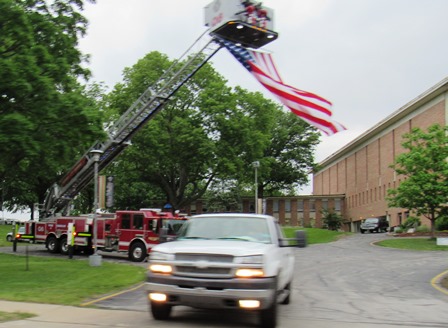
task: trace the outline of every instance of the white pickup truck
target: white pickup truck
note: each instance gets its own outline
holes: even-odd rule
[[[199,308],[226,309],[239,309],[259,312],[260,327],[275,327],[277,322],[277,303],[289,304],[291,296],[291,286],[294,274],[294,253],[292,247],[306,247],[306,239],[303,231],[297,231],[295,239],[286,239],[276,218],[266,215],[235,213],[205,214],[191,217],[183,226],[176,240],[155,246],[150,255],[146,287],[150,307],[153,317],[157,320],[165,320],[169,318],[173,305],[184,305]]]

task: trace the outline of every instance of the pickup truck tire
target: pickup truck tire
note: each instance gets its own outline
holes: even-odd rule
[[[12,236],[11,235],[7,235],[6,240],[9,242],[13,241],[12,240]]]
[[[276,297],[272,300],[272,303],[269,307],[265,309],[260,311],[259,315],[260,323],[260,327],[265,328],[275,328],[277,323],[277,302]]]
[[[282,305],[286,305],[290,304],[291,296],[291,282],[289,282],[285,287],[284,291],[288,293],[286,297],[285,297],[281,303]]]
[[[134,262],[143,262],[147,255],[147,251],[145,245],[141,242],[135,242],[131,247],[129,251],[129,259]]]
[[[54,236],[50,236],[47,241],[47,248],[50,253],[58,253],[59,249],[59,244],[57,238]]]
[[[152,315],[155,320],[165,320],[169,319],[171,313],[172,307],[171,305],[162,303],[151,302],[150,304],[151,310]]]

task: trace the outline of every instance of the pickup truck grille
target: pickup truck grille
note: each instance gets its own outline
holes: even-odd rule
[[[209,254],[194,254],[180,253],[176,253],[175,256],[176,261],[193,261],[191,262],[200,261],[214,262],[227,263],[232,263],[234,258],[234,257],[229,255]]]
[[[230,255],[212,254],[177,253],[175,256],[175,274],[179,276],[203,278],[228,278],[232,277],[232,272],[234,257]]]
[[[205,275],[209,274],[212,275],[227,275],[229,274],[231,269],[229,268],[215,268],[217,267],[211,268],[201,268],[186,266],[177,266],[175,271],[179,274],[184,274]]]

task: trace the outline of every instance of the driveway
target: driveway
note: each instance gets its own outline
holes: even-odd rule
[[[448,327],[448,296],[432,287],[430,280],[448,268],[448,252],[417,252],[384,248],[370,245],[373,241],[388,237],[384,234],[359,234],[328,244],[312,245],[304,249],[296,249],[296,271],[291,304],[286,306],[279,306],[279,327],[290,328],[375,328]],[[183,307],[175,308],[172,320],[165,322],[154,321],[148,313],[144,286],[112,297],[106,298],[92,304],[102,309],[71,308],[70,313],[86,311],[97,311],[96,319],[89,324],[83,319],[83,327],[93,327],[102,326],[107,321],[109,327],[141,327],[143,323],[154,328],[163,327],[256,327],[256,316],[252,314],[246,316],[236,312],[223,312],[199,310]],[[23,321],[35,327],[51,328],[58,325],[45,324],[37,317]],[[70,324],[66,315],[63,327],[80,327],[77,323]],[[19,322],[9,323],[8,327],[19,327]],[[127,315],[123,317],[123,309]]]

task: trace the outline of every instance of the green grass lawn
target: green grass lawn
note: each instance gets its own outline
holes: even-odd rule
[[[0,288],[0,299],[6,300],[71,305],[79,305],[89,299],[120,290],[144,281],[145,275],[145,268],[137,266],[104,262],[98,267],[91,267],[88,260],[70,260],[66,258],[62,259],[29,256],[27,261],[27,256],[0,254],[2,288]]]
[[[6,312],[0,311],[0,323],[9,321],[22,320],[36,316],[37,315],[29,313],[23,312]]]
[[[394,239],[389,239],[377,242],[376,245],[401,249],[415,250],[422,251],[448,251],[448,246],[438,246],[435,239],[427,238],[402,238],[398,237]]]
[[[296,230],[303,230],[306,232],[308,245],[312,244],[325,243],[332,242],[337,240],[342,237],[347,236],[353,233],[331,231],[326,229],[312,228],[308,228],[288,227],[284,227],[284,233],[287,238],[294,238]]]

